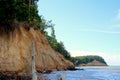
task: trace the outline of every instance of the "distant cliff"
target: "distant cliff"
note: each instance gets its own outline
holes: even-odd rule
[[[19,24],[17,24],[17,28],[9,33],[9,35],[3,31],[2,32],[0,35],[0,72],[7,73],[13,73],[20,74],[27,73],[31,73],[31,57],[32,45],[32,41],[36,42],[35,43],[35,48],[34,46],[35,54],[35,62],[36,70],[39,72],[41,72],[45,70],[51,70],[60,69],[58,70],[66,69],[74,64],[64,58],[61,54],[52,49],[47,40],[43,34],[40,30],[35,30],[32,28],[31,28],[28,30],[24,29],[25,25],[21,23]]]
[[[78,66],[107,66],[107,64],[103,58],[99,56],[95,56],[89,55],[91,56],[80,56],[72,58],[74,59],[74,62],[77,67]]]
[[[94,61],[84,64],[85,63],[82,64],[77,65],[79,66],[108,66],[106,64],[96,60],[92,60]]]

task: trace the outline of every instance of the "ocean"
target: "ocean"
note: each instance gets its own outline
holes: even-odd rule
[[[70,70],[64,71],[56,71],[49,74],[44,74],[44,76],[46,76],[51,80],[58,80],[59,76],[60,77],[64,78],[61,80],[120,80],[120,66],[116,66],[102,67],[96,66],[98,67],[91,67],[87,66],[89,67],[77,67],[78,69],[82,69],[81,68],[85,70],[81,70],[69,71]]]

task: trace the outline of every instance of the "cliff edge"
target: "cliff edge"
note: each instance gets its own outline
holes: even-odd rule
[[[35,47],[34,46],[35,54],[35,62],[36,70],[39,72],[41,72],[45,70],[51,70],[60,69],[58,70],[66,69],[74,64],[64,58],[61,54],[53,50],[49,44],[47,40],[40,30],[35,30],[32,28],[29,29],[31,30],[27,30],[23,28],[26,25],[20,24],[18,25],[19,29],[16,28],[15,30],[9,33],[9,35],[4,34],[4,33],[0,35],[0,72],[7,73],[14,73],[18,74],[31,73],[31,57],[32,45],[32,41],[34,41]]]

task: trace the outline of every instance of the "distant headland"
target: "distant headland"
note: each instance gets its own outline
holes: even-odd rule
[[[99,56],[90,55],[88,56],[81,56],[73,57],[74,64],[77,66],[107,66],[107,64],[103,58]]]

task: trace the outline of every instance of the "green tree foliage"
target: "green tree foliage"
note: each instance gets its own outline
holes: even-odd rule
[[[0,0],[0,25],[4,25],[14,21],[15,20],[16,20],[20,22],[29,21],[36,24],[37,27],[40,27],[41,22],[42,22],[41,18],[38,14],[37,5],[37,1],[39,0]]]
[[[14,9],[16,13],[14,13],[15,17],[16,20],[21,21],[25,21],[29,20],[29,2],[27,2],[24,0],[16,0],[14,3],[15,8]]]
[[[80,56],[76,57],[72,57],[71,61],[72,59],[72,63],[73,61],[75,65],[84,64],[82,63],[86,64],[93,61],[94,60],[100,61],[101,63],[105,63],[106,65],[106,63],[102,57],[98,56]]]
[[[14,14],[13,16],[14,12],[14,3],[13,5],[14,1],[15,0],[0,0],[0,25],[3,25],[11,20],[15,19],[14,18]]]
[[[46,36],[47,34],[47,33],[45,30],[48,28],[50,28],[54,27],[54,24],[52,24],[52,20],[48,21],[46,20],[42,17],[41,16],[41,21],[38,26],[39,29],[45,33],[46,32]]]
[[[65,48],[63,42],[59,42],[57,45],[56,50],[57,51],[61,53],[62,53],[62,54],[66,59],[70,59],[70,57],[71,57],[69,53]]]
[[[48,24],[52,26],[50,27],[51,29],[51,35],[47,35],[49,34],[46,32],[46,36],[49,43],[54,50],[62,54],[65,58],[70,60],[71,57],[69,53],[65,48],[63,42],[59,41],[61,42],[58,42],[55,35],[54,25],[52,24]]]

